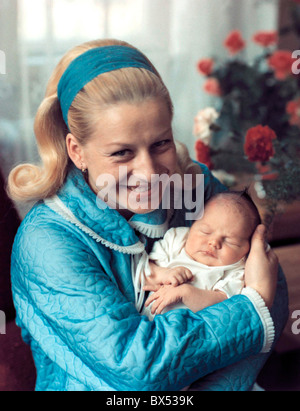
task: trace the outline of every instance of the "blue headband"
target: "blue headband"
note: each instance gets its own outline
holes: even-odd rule
[[[64,120],[68,127],[68,113],[71,105],[76,96],[86,84],[87,84],[99,75],[108,72],[128,67],[143,68],[156,74],[154,70],[142,54],[137,50],[133,48],[125,46],[114,45],[112,46],[107,46],[90,49],[72,61],[62,76],[59,83],[57,92]]]

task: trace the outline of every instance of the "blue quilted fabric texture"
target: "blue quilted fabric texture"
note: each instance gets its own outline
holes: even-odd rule
[[[21,327],[23,338],[31,347],[37,371],[36,391],[85,391],[144,390],[149,391],[178,390],[193,382],[196,390],[250,390],[267,356],[259,353],[262,347],[264,336],[262,323],[253,305],[246,296],[239,295],[197,313],[186,310],[175,310],[155,317],[153,323],[136,311],[131,274],[131,255],[106,246],[42,202],[38,202],[24,219],[16,236],[12,256],[12,282],[14,301],[17,313],[17,324]],[[57,196],[79,221],[105,240],[118,246],[135,246],[140,240],[140,234],[115,210],[97,208],[96,197],[88,187],[79,171],[73,168],[70,172],[65,185]],[[278,337],[285,323],[287,310],[286,284],[281,272],[276,299],[272,313]],[[205,178],[205,198],[216,192],[225,188],[203,167]],[[163,223],[166,215],[161,209],[147,215],[140,216],[135,220],[154,225]],[[184,210],[176,210],[168,226],[185,225]]]

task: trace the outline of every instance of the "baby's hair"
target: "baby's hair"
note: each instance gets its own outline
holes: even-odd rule
[[[219,199],[226,198],[231,198],[235,200],[236,204],[240,205],[244,209],[245,204],[247,206],[252,218],[251,219],[252,226],[251,227],[251,237],[254,232],[257,226],[262,223],[260,215],[258,209],[249,192],[247,187],[242,190],[231,190],[218,193],[214,195],[207,201],[206,206],[214,200]]]

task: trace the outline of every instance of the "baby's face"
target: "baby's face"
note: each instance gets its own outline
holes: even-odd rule
[[[196,261],[209,266],[218,266],[229,265],[239,261],[247,254],[250,248],[250,225],[246,220],[245,215],[233,201],[228,199],[212,201],[205,209],[203,217],[192,225],[186,243],[185,250],[188,255]]]

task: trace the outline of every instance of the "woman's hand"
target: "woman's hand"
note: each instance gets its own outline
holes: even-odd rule
[[[250,252],[245,267],[245,285],[255,289],[261,296],[270,310],[275,296],[277,280],[278,266],[278,259],[276,255],[272,250],[266,251],[265,232],[265,226],[261,224],[262,225],[258,225],[252,237]]]

